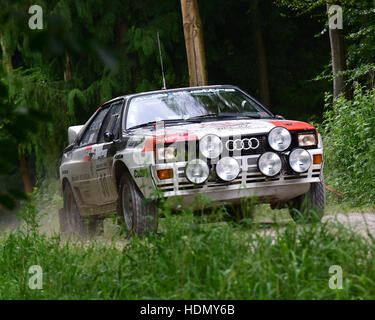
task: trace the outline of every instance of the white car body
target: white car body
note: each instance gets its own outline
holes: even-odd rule
[[[153,198],[156,190],[163,197],[182,200],[176,202],[176,206],[183,207],[191,205],[198,194],[205,194],[214,204],[239,202],[241,198],[256,196],[263,202],[274,203],[284,203],[308,192],[311,183],[321,182],[323,162],[311,165],[307,172],[298,174],[285,167],[275,177],[267,177],[259,171],[257,161],[261,154],[270,150],[267,139],[268,132],[278,126],[288,129],[292,136],[294,146],[279,154],[286,159],[296,143],[296,135],[301,132],[308,132],[316,135],[317,142],[315,146],[307,149],[312,159],[317,155],[323,155],[322,139],[314,127],[304,122],[283,120],[279,118],[268,119],[210,120],[199,123],[187,123],[162,127],[143,127],[128,131],[124,127],[130,99],[151,93],[143,93],[120,97],[107,102],[101,108],[117,103],[122,104],[120,113],[113,120],[119,122],[119,136],[112,141],[104,142],[93,141],[84,145],[80,144],[89,125],[94,121],[98,110],[84,126],[69,127],[69,137],[71,145],[64,151],[60,168],[60,177],[62,185],[69,182],[80,211],[82,215],[104,215],[116,211],[119,179],[122,171],[127,169],[145,198]],[[211,179],[200,185],[193,184],[185,176],[187,160],[158,163],[155,157],[155,150],[159,145],[184,144],[193,148],[206,134],[214,134],[222,139],[225,153],[239,162],[241,170],[239,175],[232,181],[228,182]],[[256,139],[259,147],[249,150],[235,151],[231,153],[227,150],[225,141],[255,138],[253,147],[257,146]],[[160,180],[156,171],[168,168],[173,169],[173,178]],[[208,86],[198,88],[204,90],[221,89],[240,90],[231,86]],[[153,92],[152,95],[167,92],[176,92],[187,88]],[[210,162],[210,170],[215,166],[215,159]]]

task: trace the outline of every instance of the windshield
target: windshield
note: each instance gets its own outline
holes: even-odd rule
[[[132,98],[130,102],[126,119],[126,129],[154,121],[181,119],[185,119],[207,115],[226,113],[230,113],[234,118],[237,116],[253,116],[259,118],[269,118],[273,116],[258,104],[238,90],[231,88],[208,88],[204,89],[192,89],[170,92],[151,94]]]

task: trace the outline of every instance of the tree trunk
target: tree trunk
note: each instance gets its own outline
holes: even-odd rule
[[[336,76],[340,72],[346,71],[347,67],[346,63],[344,43],[344,34],[342,29],[333,29],[329,28],[329,33],[331,50],[332,62],[332,70],[334,78],[333,82],[333,86],[334,98],[336,98],[343,93],[346,97],[348,96],[346,88],[345,79],[344,75]],[[332,4],[327,2],[327,11]]]
[[[18,151],[20,167],[21,176],[23,181],[25,193],[31,193],[33,192],[33,188],[26,159],[26,158],[22,150],[18,146]]]
[[[20,166],[20,170],[22,178],[23,179],[24,189],[26,193],[30,193],[33,191],[33,187],[26,160],[25,156],[23,152],[19,146],[17,145],[19,161]],[[5,69],[8,75],[11,75],[13,72],[12,57],[5,44],[2,33],[0,31],[0,42],[2,53],[2,62]]]
[[[260,94],[260,101],[265,105],[269,107],[270,105],[270,96],[268,75],[267,64],[267,60],[265,48],[262,33],[257,2],[259,0],[250,0],[250,14],[252,26],[252,31],[253,39],[255,46],[257,58],[257,64],[259,84]]]
[[[206,61],[204,43],[202,24],[199,12],[198,1],[196,0],[181,0],[182,16],[183,20],[184,32],[187,56],[189,73],[190,86],[202,86],[208,84],[207,78]]]
[[[64,81],[68,81],[71,80],[72,76],[71,67],[70,58],[70,56],[67,50],[65,53],[65,60],[64,77]]]
[[[13,69],[11,56],[9,52],[6,47],[3,36],[3,35],[0,31],[0,44],[2,52],[2,63],[7,74],[10,75],[13,73]]]

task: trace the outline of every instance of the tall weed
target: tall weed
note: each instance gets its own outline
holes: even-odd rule
[[[347,200],[355,205],[371,205],[375,204],[375,107],[375,89],[371,90],[365,90],[357,85],[352,100],[348,100],[343,97],[338,98],[334,105],[328,102],[332,99],[327,95],[325,119],[323,125],[324,131],[323,136],[324,140],[325,160],[325,171],[327,183],[338,189],[341,192],[345,194]]]

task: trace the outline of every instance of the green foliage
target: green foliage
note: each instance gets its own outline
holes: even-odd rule
[[[326,8],[327,4],[327,3],[348,7],[356,6],[357,5],[359,1],[353,0],[274,0],[275,3],[282,6],[286,6],[292,9],[293,10],[298,11],[302,14],[305,13],[310,12],[319,7],[323,7]],[[368,1],[362,1],[365,3],[370,3],[371,0],[366,0]]]
[[[84,123],[101,104],[117,96],[129,93],[159,89],[162,85],[155,32],[159,31],[163,42],[163,53],[169,87],[182,86],[186,78],[186,64],[180,62],[187,58],[182,56],[174,67],[172,63],[176,43],[180,46],[180,51],[185,52],[182,29],[179,2],[168,1],[162,5],[153,1],[110,1],[98,0],[87,2],[79,2],[70,0],[58,1],[41,1],[37,3],[43,7],[45,29],[36,31],[29,29],[25,23],[28,18],[27,12],[28,6],[20,0],[6,6],[0,16],[3,26],[1,33],[7,53],[13,58],[12,62],[15,72],[7,78],[11,102],[15,107],[24,110],[36,110],[51,115],[51,122],[37,124],[39,135],[26,140],[21,145],[35,165],[37,180],[47,177],[55,178],[58,174],[58,162],[62,151],[67,143],[67,128],[72,125]],[[70,80],[64,81],[68,58],[72,76]]]
[[[207,224],[206,216],[196,217],[189,211],[177,217],[166,212],[162,223],[161,234],[142,238],[134,237],[126,241],[63,241],[58,237],[47,237],[34,231],[35,219],[30,219],[24,228],[3,237],[0,241],[0,299],[364,299],[371,299],[375,297],[373,281],[375,274],[375,260],[369,253],[373,245],[339,225],[336,229],[329,229],[327,224],[309,226],[290,224],[267,235],[262,228],[226,223]],[[43,290],[30,290],[28,286],[28,267],[39,264],[43,270]],[[343,290],[331,290],[328,284],[330,278],[329,269],[332,265],[340,265],[344,272]],[[29,206],[25,215],[33,217],[33,208]]]
[[[9,87],[3,77],[2,69],[0,67],[0,180],[0,210],[3,206],[9,209],[15,208],[15,199],[24,199],[27,197],[13,185],[6,177],[10,175],[17,167],[18,155],[18,148],[24,148],[29,142],[29,140],[34,138],[41,123],[44,123],[47,118],[44,113],[37,109],[19,104],[12,103],[12,99],[9,93]],[[11,88],[15,91],[20,91],[22,87],[19,83],[15,82]]]
[[[14,74],[6,79],[9,90],[10,100],[15,109],[30,112],[43,112],[51,115],[51,122],[37,123],[32,130],[40,132],[19,144],[26,152],[38,182],[45,177],[56,177],[58,173],[58,164],[61,153],[67,143],[67,128],[72,125],[83,124],[102,103],[116,96],[142,91],[161,89],[162,83],[156,37],[156,32],[160,33],[162,49],[168,87],[182,87],[188,84],[187,64],[180,5],[178,1],[116,1],[95,0],[90,2],[67,0],[42,0],[37,3],[43,7],[45,27],[42,31],[30,30],[26,25],[28,4],[23,1],[8,2],[0,15],[4,43],[14,65]],[[283,1],[275,1],[283,7],[275,6],[273,1],[258,1],[261,25],[266,49],[273,111],[289,118],[307,120],[315,115],[316,122],[320,119],[325,91],[330,90],[328,81],[308,82],[329,62],[329,40],[326,32],[320,37],[315,37],[327,22],[325,1]],[[204,31],[208,71],[210,84],[230,83],[240,86],[257,97],[259,93],[254,44],[250,31],[252,27],[248,0],[230,1],[199,1]],[[369,1],[340,1],[344,8],[344,29],[348,36],[348,82],[359,81],[370,88],[373,84],[374,74],[374,36],[375,16]],[[70,63],[71,79],[64,81],[64,73],[67,67],[67,56]],[[229,13],[240,13],[234,24]],[[295,18],[295,10],[305,15]],[[316,21],[317,16],[325,22]],[[330,75],[322,78],[332,80]]]
[[[368,1],[363,1],[357,2],[355,6],[347,9],[344,13],[348,32],[346,38],[347,44],[348,70],[348,81],[360,81],[360,83],[369,87],[374,87],[375,67],[374,63],[375,55],[375,14],[374,1],[366,0]]]
[[[66,134],[61,135],[61,132],[66,132],[66,124],[69,123],[69,116],[66,105],[66,91],[57,88],[48,83],[44,74],[38,69],[30,69],[26,70],[18,69],[10,76],[8,76],[8,82],[12,106],[23,113],[25,118],[25,124],[20,124],[16,122],[12,121],[15,130],[20,131],[20,128],[28,128],[28,133],[21,141],[20,146],[30,154],[35,163],[37,173],[39,177],[52,176],[56,176],[57,172],[57,164],[61,151],[61,146],[66,144]],[[29,132],[34,132],[30,135]]]
[[[323,132],[325,153],[325,171],[328,183],[346,195],[348,200],[355,204],[375,204],[375,180],[373,174],[375,170],[375,108],[374,104],[375,100],[375,89],[367,90],[357,86],[355,90],[353,100],[348,100],[343,97],[338,98],[332,106],[331,103],[331,96],[327,96],[325,119],[323,125],[325,133]]]
[[[81,110],[79,109],[87,110],[87,104],[85,95],[78,89],[74,89],[69,92],[67,100],[67,106],[68,112],[72,120],[72,122],[76,121],[76,118],[75,114],[76,110]]]
[[[373,0],[356,1],[350,0],[343,0],[341,1],[332,1],[332,3],[343,6],[343,27],[346,40],[347,62],[348,70],[338,73],[335,77],[344,75],[348,84],[359,81],[364,85],[374,88],[375,66],[373,63],[375,56],[375,35],[374,31],[375,27],[375,9]],[[327,9],[326,5],[328,1],[300,0],[277,0],[274,2],[278,5],[287,7],[295,11],[300,15],[312,14],[312,12],[317,12],[316,16],[322,20],[325,27],[321,34],[327,33],[328,25]],[[326,66],[323,72],[318,76],[313,80],[328,80],[332,81],[334,77],[330,66]]]

